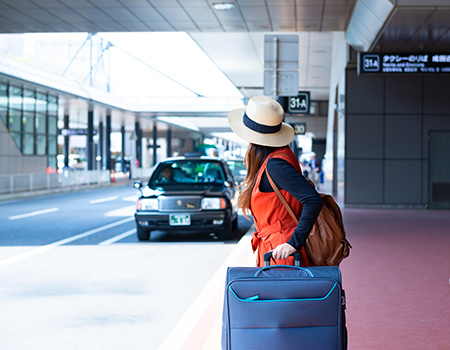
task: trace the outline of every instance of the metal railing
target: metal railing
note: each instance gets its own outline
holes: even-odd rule
[[[120,182],[129,179],[128,175],[121,173],[112,173],[108,170],[95,170],[85,171],[64,170],[60,173],[54,173],[48,174],[44,173],[32,174],[14,174],[0,175],[0,195],[4,195],[20,193],[31,193],[39,191],[53,191],[90,186],[103,185],[108,185],[112,182]],[[136,179],[147,180],[155,168],[134,168],[132,171],[132,179]]]
[[[110,184],[110,171],[96,170],[93,171],[64,171],[60,173],[42,174],[44,173],[34,174],[20,174],[0,175],[0,194],[12,194],[22,192],[31,192],[47,190],[52,190],[91,185]]]

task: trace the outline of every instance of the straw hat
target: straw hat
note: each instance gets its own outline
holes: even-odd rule
[[[281,105],[276,101],[268,97],[262,96],[257,96],[250,99],[246,108],[235,109],[230,111],[228,115],[228,123],[236,135],[248,142],[259,145],[275,147],[281,147],[287,145],[293,140],[294,134],[293,128],[289,125],[283,122],[284,115],[284,111]]]

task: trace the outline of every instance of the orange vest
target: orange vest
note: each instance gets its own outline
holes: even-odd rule
[[[252,240],[252,248],[254,252],[257,250],[257,266],[264,267],[264,261],[263,257],[264,253],[272,250],[280,244],[286,243],[290,238],[297,225],[293,220],[275,192],[260,192],[259,187],[262,175],[266,169],[267,163],[270,158],[280,158],[285,160],[292,164],[301,174],[301,169],[299,164],[289,146],[287,146],[275,151],[268,156],[258,173],[256,183],[253,190],[250,204],[252,213],[255,223],[256,231],[253,235]],[[293,210],[297,217],[300,217],[302,209],[301,203],[285,190],[281,188],[281,192]],[[309,263],[304,246],[298,251],[301,255],[301,266],[309,267]],[[287,259],[275,259],[275,264],[290,265],[294,265],[294,258],[290,257]],[[273,259],[271,263],[273,266]]]

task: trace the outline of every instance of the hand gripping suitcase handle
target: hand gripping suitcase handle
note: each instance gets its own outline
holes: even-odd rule
[[[272,258],[272,251],[271,251],[264,254],[264,259],[265,267],[270,266],[270,261]],[[294,258],[296,267],[300,267],[300,264],[301,254],[297,252],[293,252],[295,253],[291,254]]]

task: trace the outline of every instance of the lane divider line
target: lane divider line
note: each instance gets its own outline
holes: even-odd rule
[[[11,257],[0,261],[0,267],[2,267],[25,259],[50,250],[54,248],[71,242],[91,235],[108,229],[125,223],[134,220],[134,217],[130,217],[95,229],[73,236],[42,246],[20,254]]]
[[[8,220],[15,220],[30,217],[48,213],[59,211],[59,208],[48,208],[50,209],[46,209],[32,212],[24,214],[17,215],[8,217]]]
[[[110,197],[99,199],[89,201],[90,204],[94,204],[106,202],[111,201],[118,199],[118,196],[114,196]]]
[[[159,350],[168,350],[181,349],[183,344],[186,340],[203,314],[210,303],[216,291],[224,285],[227,268],[234,265],[239,259],[245,250],[249,249],[251,242],[251,235],[246,234],[241,239],[233,250],[218,269],[198,296],[159,348]],[[254,225],[252,225],[249,231],[254,231]]]
[[[99,245],[110,245],[118,241],[135,233],[136,233],[136,229],[132,229],[130,230],[118,235],[104,241],[98,244]]]

